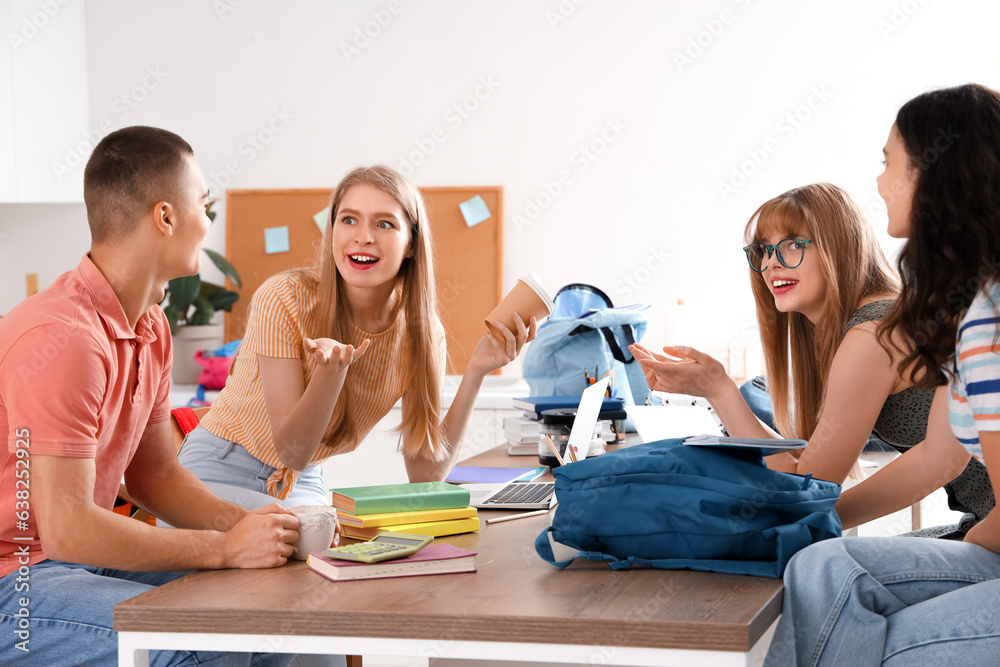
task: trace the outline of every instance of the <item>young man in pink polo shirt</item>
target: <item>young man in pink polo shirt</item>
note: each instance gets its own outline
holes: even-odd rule
[[[185,570],[221,568],[266,568],[284,565],[298,536],[295,515],[275,504],[252,512],[221,500],[177,462],[169,421],[170,331],[160,303],[167,280],[199,272],[201,246],[211,223],[204,212],[209,190],[188,143],[173,133],[150,127],[129,127],[108,135],[97,145],[85,169],[84,192],[93,245],[75,269],[60,276],[51,287],[23,302],[0,321],[0,428],[8,449],[0,473],[0,663],[24,665],[117,664],[117,639],[111,627],[113,605],[183,575]],[[152,664],[284,664],[291,656],[156,652]],[[157,528],[111,512],[122,477],[133,499],[176,529]]]

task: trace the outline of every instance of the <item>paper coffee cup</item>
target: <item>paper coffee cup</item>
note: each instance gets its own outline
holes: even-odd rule
[[[520,278],[515,286],[486,318],[485,322],[488,328],[501,343],[505,340],[502,333],[493,325],[493,321],[497,320],[509,327],[516,334],[516,326],[513,319],[515,312],[527,327],[532,315],[539,321],[551,314],[554,307],[552,300],[543,289],[535,276],[529,274]]]
[[[292,559],[306,560],[310,552],[321,552],[331,547],[336,532],[337,520],[336,509],[328,506],[302,506],[291,509],[299,521],[299,540],[293,547]]]

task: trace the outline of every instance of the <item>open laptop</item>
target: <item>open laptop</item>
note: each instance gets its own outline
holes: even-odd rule
[[[480,509],[547,509],[555,504],[554,482],[514,482],[491,484],[463,484],[470,492],[470,505]],[[572,427],[567,448],[574,447],[580,459],[584,458],[589,447],[590,440],[596,426],[608,381],[606,377],[590,386],[583,392]]]

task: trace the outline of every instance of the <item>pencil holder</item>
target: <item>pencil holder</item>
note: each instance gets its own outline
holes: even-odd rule
[[[576,413],[576,409],[554,409],[541,412],[542,418],[540,426],[539,453],[539,463],[556,469],[560,464],[554,453],[550,450],[545,442],[544,436],[549,436],[561,456],[565,456],[567,445]]]

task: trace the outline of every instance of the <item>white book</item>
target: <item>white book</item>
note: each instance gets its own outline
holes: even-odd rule
[[[512,456],[527,455],[532,455],[537,456],[539,451],[537,442],[525,443],[518,443],[507,441],[507,447],[508,455]]]
[[[506,417],[503,421],[504,430],[509,433],[520,434],[527,434],[538,435],[540,431],[540,422],[536,419],[524,417]]]

